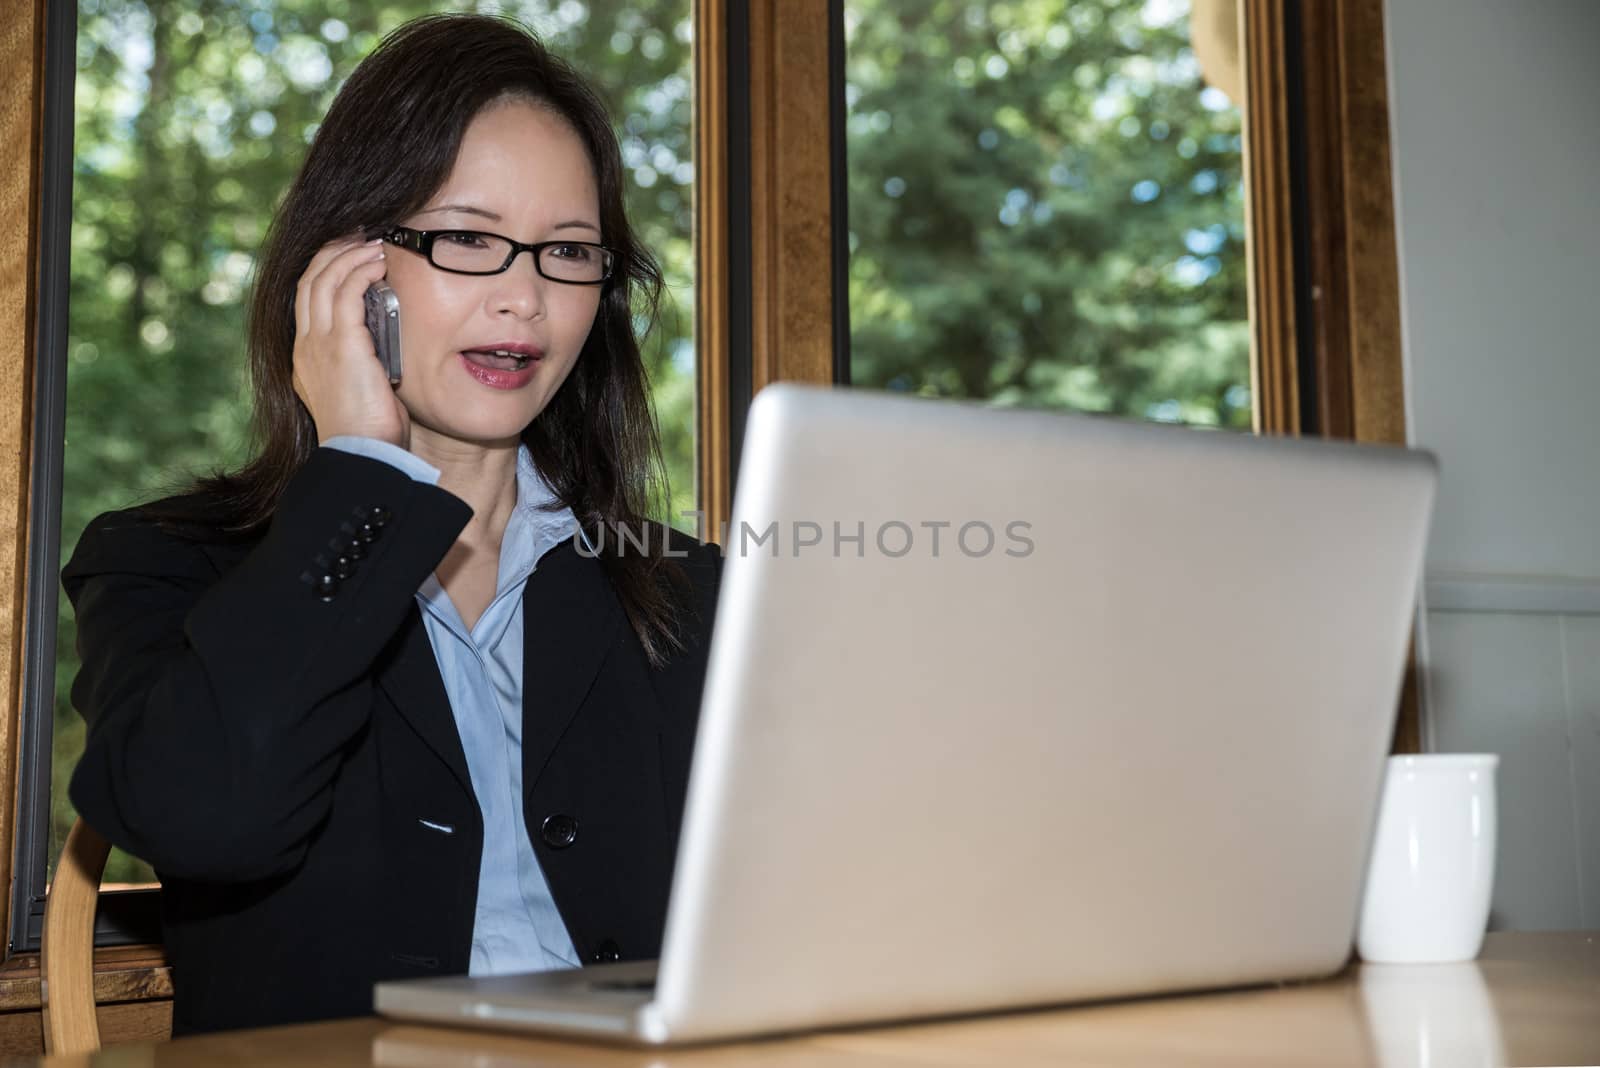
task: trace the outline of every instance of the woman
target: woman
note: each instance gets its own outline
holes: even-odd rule
[[[654,296],[660,277],[623,216],[621,155],[603,106],[577,75],[514,24],[479,16],[433,16],[401,27],[358,67],[336,99],[274,221],[254,291],[249,332],[260,455],[247,467],[179,497],[95,520],[63,574],[76,610],[82,666],[72,694],[90,729],[70,795],[85,820],[159,872],[177,1033],[368,1013],[374,980],[412,975],[522,971],[658,954],[720,567],[715,549],[643,521],[650,471],[660,463],[629,303]],[[384,278],[401,303],[403,376],[392,388],[364,323],[363,294]]]

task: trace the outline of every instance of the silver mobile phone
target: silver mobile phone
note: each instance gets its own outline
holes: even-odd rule
[[[386,370],[391,385],[396,387],[401,383],[402,369],[399,304],[395,291],[382,279],[370,286],[365,294],[365,321],[373,340],[378,360]]]

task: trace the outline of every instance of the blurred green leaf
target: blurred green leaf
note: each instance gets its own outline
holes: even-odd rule
[[[985,398],[1000,404],[1057,407],[1246,429],[1251,419],[1239,112],[1202,83],[1187,41],[1187,4],[1177,0],[1011,0],[984,4],[949,0],[846,0],[851,350],[852,383],[931,395]]]

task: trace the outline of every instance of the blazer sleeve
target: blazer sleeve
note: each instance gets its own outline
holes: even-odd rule
[[[70,782],[70,796],[80,814],[113,843],[148,861],[165,876],[224,882],[257,880],[294,869],[329,808],[341,753],[368,723],[374,661],[412,609],[414,593],[453,543],[472,513],[465,503],[380,461],[322,448],[293,476],[264,538],[222,575],[203,544],[171,533],[137,511],[104,515],[89,525],[62,577],[76,614],[81,663],[71,696],[88,725],[85,751]],[[321,582],[335,556],[353,543],[359,546],[353,572],[336,583]]]

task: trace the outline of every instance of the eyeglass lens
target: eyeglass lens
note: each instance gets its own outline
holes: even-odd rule
[[[497,272],[505,265],[512,249],[511,242],[498,236],[464,231],[436,233],[432,246],[432,260],[437,266],[452,270],[487,273]],[[602,281],[606,275],[607,265],[605,251],[597,246],[579,242],[548,243],[537,250],[539,270],[546,276],[557,280],[583,283]]]

